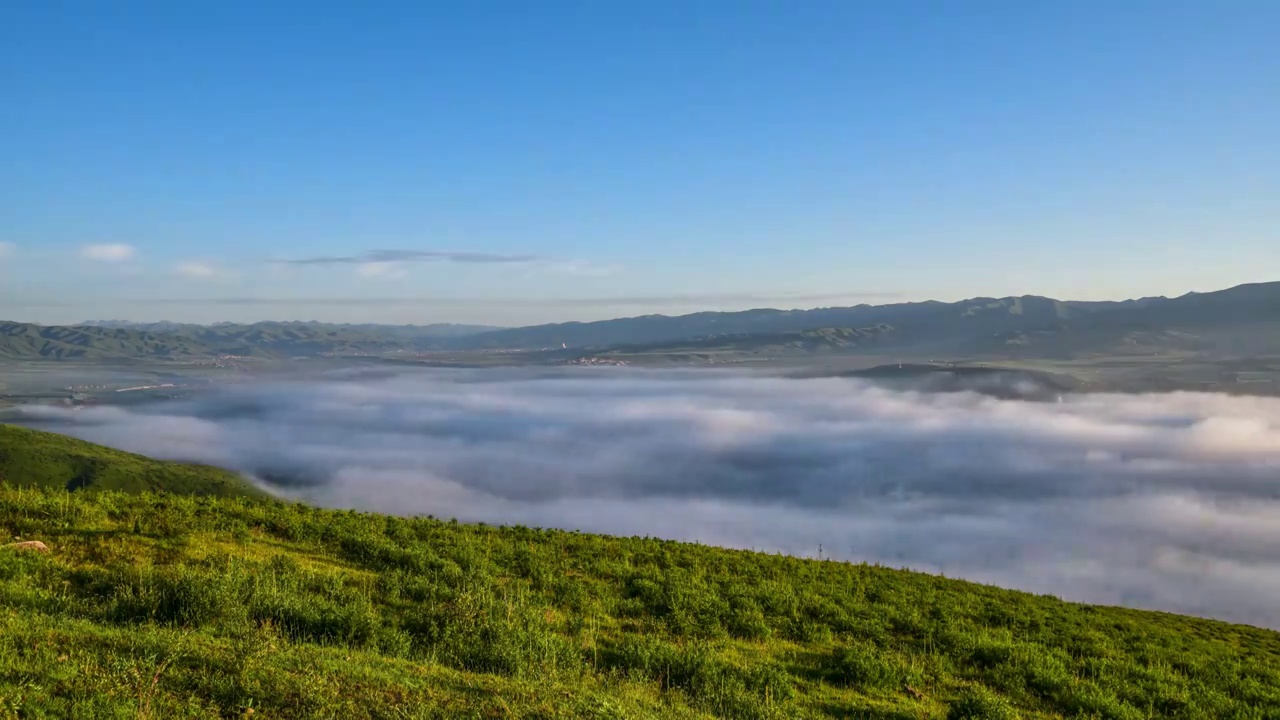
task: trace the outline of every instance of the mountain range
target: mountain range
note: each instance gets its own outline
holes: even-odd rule
[[[281,358],[321,354],[370,354],[428,350],[440,347],[445,340],[465,334],[464,326],[435,325],[423,326],[339,325],[309,322],[266,322],[243,325],[224,323],[209,326],[167,323],[141,324],[136,325],[116,322],[71,326],[48,326],[0,321],[0,358],[15,359],[92,360],[154,358],[163,359],[191,359],[231,355],[268,358]]]
[[[1280,352],[1280,282],[1241,285],[1220,291],[1110,302],[1059,300],[1040,296],[980,297],[949,303],[935,301],[797,310],[758,309],[739,312],[706,312],[674,317],[654,315],[586,323],[566,323],[491,331],[453,339],[449,344],[456,349],[534,349],[567,347],[596,352],[670,352],[712,349],[769,352],[889,352],[906,357],[1066,358],[1094,354],[1150,354],[1173,352],[1212,352],[1239,355]]]
[[[795,310],[759,309],[737,312],[702,312],[679,316],[650,315],[593,322],[576,322],[504,329],[459,325],[344,325],[310,322],[221,323],[209,326],[173,323],[134,324],[121,321],[99,321],[73,326],[46,326],[0,321],[0,358],[31,359],[187,358],[217,355],[284,357],[324,353],[353,354],[436,351],[515,351],[548,350],[654,352],[715,348],[735,350],[781,347],[797,352],[860,352],[871,348],[916,356],[1069,357],[1094,353],[1147,354],[1174,351],[1214,351],[1235,354],[1280,352],[1280,282],[1241,285],[1221,291],[1111,302],[1064,301],[1040,296],[971,299],[950,303],[936,301]]]
[[[287,328],[313,328],[322,327],[343,330],[355,330],[382,333],[404,337],[457,337],[489,331],[505,329],[497,326],[442,323],[422,325],[394,325],[371,323],[322,323],[315,321],[280,321],[269,324]],[[155,332],[173,332],[196,331],[208,328],[234,328],[241,324],[228,322],[218,322],[207,325],[166,321],[146,322],[136,322],[124,320],[91,320],[76,324],[80,327],[90,327],[112,329],[125,329]]]
[[[554,347],[606,348],[615,346],[670,342],[684,339],[729,334],[781,333],[822,328],[861,328],[884,325],[894,327],[894,344],[924,352],[1068,354],[1076,350],[1111,347],[1177,347],[1228,346],[1239,349],[1280,347],[1280,282],[1243,285],[1220,291],[1112,302],[1065,301],[1036,296],[995,298],[981,297],[949,303],[935,301],[797,310],[758,309],[739,312],[704,312],[675,317],[654,315],[587,323],[563,323],[485,332],[458,339],[453,346],[463,348],[528,349]]]

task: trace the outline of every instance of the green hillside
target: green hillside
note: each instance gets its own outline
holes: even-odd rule
[[[1045,718],[1280,718],[1280,633],[1175,615],[1089,606],[911,572],[654,540],[390,517],[239,498],[63,491],[0,485],[0,530],[6,537],[46,542],[48,554],[0,548],[0,717],[161,718],[877,718],[884,719]],[[75,465],[48,454],[51,465]]]
[[[228,496],[265,496],[261,492],[234,473],[216,468],[160,461],[96,445],[65,436],[0,423],[0,485],[97,491],[106,490]]]
[[[184,357],[210,355],[213,351],[191,337],[179,334],[162,334],[122,329],[43,326],[26,323],[0,322],[0,359],[52,359],[56,360],[158,357]]]

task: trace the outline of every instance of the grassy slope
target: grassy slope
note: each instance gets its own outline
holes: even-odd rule
[[[83,493],[0,487],[0,534],[48,543],[48,556],[0,549],[0,717],[245,717],[253,717],[400,718],[1267,718],[1280,717],[1280,635],[1269,631],[1159,613],[1085,606],[922,574],[661,541],[397,518],[238,498]]]
[[[83,490],[117,490],[131,492],[153,491],[192,494],[264,496],[261,492],[235,474],[216,468],[160,461],[96,445],[65,436],[0,423],[0,484]]]

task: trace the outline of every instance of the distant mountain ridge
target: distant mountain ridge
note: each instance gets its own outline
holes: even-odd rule
[[[370,354],[438,349],[445,340],[458,337],[459,326],[363,326],[289,322],[268,322],[243,325],[238,324],[198,325],[161,323],[156,330],[148,329],[151,324],[132,327],[113,327],[101,325],[49,326],[0,321],[0,359],[96,360],[149,358],[183,360],[232,355],[268,358],[284,358],[304,355],[331,354]]]
[[[737,348],[787,345],[798,350],[857,352],[870,347],[914,356],[1067,357],[1084,353],[1220,350],[1241,354],[1280,351],[1280,282],[1241,285],[1221,291],[1111,302],[1064,301],[1038,296],[970,299],[952,303],[935,301],[797,310],[757,309],[738,312],[703,312],[680,316],[652,315],[593,322],[576,322],[504,329],[459,325],[394,326],[288,322],[200,325],[169,323],[136,324],[105,320],[78,326],[46,326],[0,321],[0,359],[190,358],[217,355],[284,357],[325,353],[366,354],[443,350],[462,351],[492,350],[523,351],[566,348],[594,353],[621,349],[656,352],[674,345]]]
[[[1015,326],[1041,324],[1125,303],[1077,303],[1032,296],[1013,298],[977,298],[951,303],[935,301],[794,310],[758,309],[736,312],[703,312],[680,316],[651,315],[585,323],[575,322],[527,327],[481,333],[460,342],[463,347],[515,348],[528,349],[557,346],[563,343],[573,347],[601,347],[614,345],[673,341],[684,338],[726,334],[778,333],[830,327],[867,327],[882,324],[915,328],[934,327],[962,322],[977,330],[1011,329]]]
[[[601,349],[648,344],[660,344],[701,337],[794,332],[819,328],[891,326],[895,331],[891,342],[918,353],[1015,354],[1037,353],[1059,355],[1113,348],[1163,347],[1171,343],[1181,347],[1225,344],[1243,351],[1280,350],[1280,282],[1241,285],[1221,291],[1120,301],[1064,301],[1038,296],[996,298],[980,297],[949,303],[935,301],[797,310],[758,309],[739,312],[705,312],[673,317],[653,315],[585,323],[564,323],[486,332],[458,339],[450,345],[460,348],[529,349],[568,347]]]
[[[171,321],[137,322],[122,320],[92,320],[78,323],[72,327],[86,327],[139,330],[153,332],[172,332],[195,329],[241,327],[252,325],[271,325],[285,327],[325,327],[396,333],[407,336],[438,337],[457,337],[484,332],[507,329],[499,326],[438,323],[423,325],[404,324],[348,323],[324,323],[316,321],[279,321],[263,323],[242,323],[218,322],[207,324],[169,322]]]

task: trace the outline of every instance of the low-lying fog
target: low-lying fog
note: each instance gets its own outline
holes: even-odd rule
[[[661,537],[800,554],[905,566],[1083,601],[1158,608],[1280,628],[1280,400],[1202,394],[1068,396],[1056,404],[1000,400],[969,393],[938,394],[892,391],[848,379],[796,379],[711,373],[586,370],[552,374],[491,370],[351,373],[304,381],[226,387],[192,401],[160,403],[142,408],[27,409],[30,423],[152,456],[214,463],[248,472],[284,495],[327,506]]]

